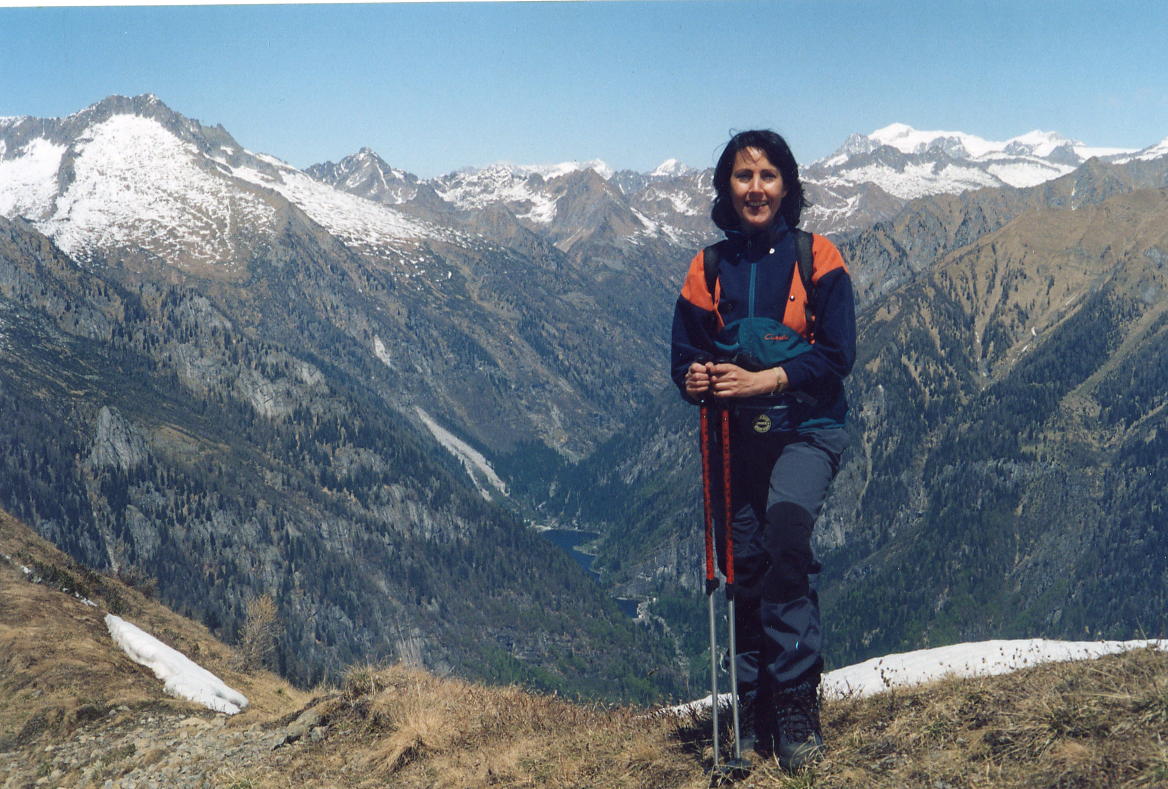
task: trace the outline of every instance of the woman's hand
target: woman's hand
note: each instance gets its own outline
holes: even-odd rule
[[[700,399],[708,392],[710,385],[710,370],[714,368],[712,364],[693,363],[687,371],[685,379],[685,391],[692,399]]]
[[[782,392],[787,386],[787,376],[781,367],[752,372],[730,363],[706,365],[710,389],[716,397],[748,397]],[[687,374],[687,391],[689,391],[689,378]]]

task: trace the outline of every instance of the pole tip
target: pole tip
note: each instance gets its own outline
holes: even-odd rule
[[[750,773],[752,766],[748,760],[741,758],[733,758],[715,765],[711,771],[711,775],[717,782],[726,781],[734,781],[743,779]]]

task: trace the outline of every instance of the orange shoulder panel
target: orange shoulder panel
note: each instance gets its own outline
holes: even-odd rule
[[[715,293],[711,294],[707,288],[704,261],[704,250],[698,252],[692,260],[681,292],[681,297],[696,307],[711,312],[715,312],[718,292],[721,284],[715,283]]]
[[[821,277],[833,270],[843,268],[845,273],[849,273],[841,254],[832,242],[822,235],[814,234],[812,247],[813,263],[812,282],[817,284]]]
[[[809,336],[810,329],[807,325],[807,319],[805,307],[807,300],[807,295],[797,264],[792,270],[792,277],[782,323],[789,327],[805,337]]]

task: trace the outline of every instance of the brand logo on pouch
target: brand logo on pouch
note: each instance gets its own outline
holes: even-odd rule
[[[754,431],[758,433],[767,433],[771,429],[772,423],[771,418],[766,414],[760,414],[754,421],[752,426]]]

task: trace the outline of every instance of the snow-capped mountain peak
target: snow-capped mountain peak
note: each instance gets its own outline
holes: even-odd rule
[[[665,160],[654,169],[649,175],[651,177],[677,177],[692,172],[692,169],[675,158],[670,158]]]
[[[1168,156],[1168,137],[1165,138],[1153,145],[1135,152],[1126,152],[1112,159],[1115,163],[1125,163],[1136,160],[1150,160]]]
[[[1068,153],[1081,161],[1092,157],[1131,152],[1123,149],[1092,147],[1056,132],[1036,130],[1001,141],[988,140],[979,136],[958,131],[918,130],[904,123],[894,123],[865,135],[852,135],[834,156],[844,153],[850,154],[870,152],[880,146],[888,146],[908,155],[923,155],[943,153],[955,158],[982,159],[1000,154],[1046,158]]]
[[[351,193],[362,195],[386,205],[395,205],[403,203],[414,197],[418,191],[418,178],[412,174],[389,165],[370,147],[362,147],[357,153],[346,157],[337,163],[327,162],[309,167],[304,171],[317,180]]]
[[[999,142],[963,132],[918,129],[903,123],[894,123],[867,134],[852,134],[834,154],[805,168],[804,173],[814,193],[807,220],[816,226],[846,229],[863,225],[865,213],[858,210],[860,203],[870,200],[875,204],[887,203],[889,196],[901,201],[943,193],[957,193],[970,189],[1001,186],[1030,187],[1068,173],[1091,157],[1120,155],[1121,149],[1091,147],[1055,132],[1035,130]]]
[[[611,177],[614,171],[606,162],[598,159],[583,161],[573,160],[554,164],[542,165],[519,165],[507,163],[498,163],[491,166],[506,168],[516,175],[525,177],[532,175],[538,175],[544,179],[549,180],[576,172],[588,170],[592,170],[606,180]]]
[[[577,172],[592,170],[607,181],[613,175],[614,171],[607,163],[600,159],[585,160],[572,160],[551,164],[534,164],[524,165],[502,162],[489,166],[493,168],[506,168],[515,175],[525,177],[533,175],[537,175],[546,180],[550,180]]]
[[[600,159],[586,161],[572,161],[548,165],[518,165],[504,162],[493,164],[481,169],[467,168],[443,176],[433,181],[434,189],[443,200],[465,210],[474,210],[498,203],[509,203],[517,209],[517,217],[541,224],[549,224],[556,215],[558,195],[548,190],[549,182],[570,175],[591,171],[604,180],[610,179],[614,173],[611,167]]]
[[[1056,132],[1048,132],[1040,130],[1034,130],[1025,134],[1012,138],[1005,143],[1001,150],[1007,153],[1018,153],[1029,154],[1042,157],[1048,157],[1057,149],[1084,145],[1083,143],[1068,138]]]
[[[190,136],[176,134],[159,114],[95,111],[86,117],[83,127],[69,130],[79,116],[14,131],[32,135],[0,164],[0,211],[8,216],[20,215],[32,221],[66,251],[84,261],[96,250],[115,247],[140,249],[167,259],[230,264],[245,256],[230,228],[269,228],[273,220],[273,206],[252,191],[241,190],[226,181],[222,172],[209,165]]]
[[[396,251],[402,242],[443,233],[386,207],[323,184],[275,157],[245,151],[221,126],[209,127],[172,111],[155,96],[112,96],[62,119],[23,118],[0,125],[0,215],[25,217],[81,261],[96,260],[115,249],[164,260],[176,265],[238,266],[250,257],[249,248],[279,223],[281,197],[294,203],[318,223],[350,245]]]
[[[994,150],[1000,150],[1004,144],[990,142],[971,134],[951,131],[921,131],[902,123],[895,123],[872,132],[868,137],[875,143],[892,147],[906,154],[923,154],[929,152],[943,152],[955,157],[967,156],[978,157]]]
[[[535,167],[529,168],[540,172],[546,179],[550,179],[577,171],[592,170],[606,180],[613,175],[614,171],[607,163],[599,159],[593,159],[586,161],[571,161],[549,166],[545,168]]]
[[[112,96],[65,118],[0,117],[0,215],[26,218],[81,260],[101,258],[113,248],[202,265],[237,264],[250,258],[249,249],[280,220],[283,201],[288,201],[355,251],[401,258],[425,238],[455,239],[465,229],[489,235],[498,226],[521,225],[568,247],[597,227],[631,245],[652,237],[687,244],[709,236],[710,170],[696,171],[671,157],[647,173],[614,170],[600,159],[533,165],[498,163],[423,180],[389,164],[369,146],[341,159],[300,170],[275,157],[247,151],[220,126],[208,126],[174,112],[150,94],[134,97]],[[1094,155],[1118,162],[1168,156],[1168,139],[1140,151],[1091,147],[1053,131],[1033,130],[1000,142],[958,131],[920,130],[895,122],[868,134],[852,134],[831,157],[804,166],[801,173],[812,203],[803,221],[818,232],[841,232],[887,217],[908,199],[985,187],[1029,187],[1069,172]]]

